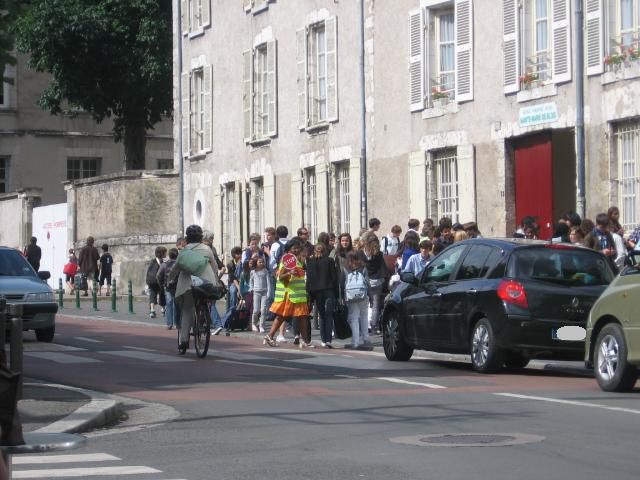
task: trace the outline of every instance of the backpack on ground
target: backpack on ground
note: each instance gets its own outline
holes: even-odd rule
[[[357,270],[348,273],[346,278],[345,287],[345,301],[348,303],[361,301],[368,298],[368,286],[364,275],[361,271]]]
[[[146,274],[146,284],[149,286],[157,286],[158,282],[156,277],[159,269],[159,265],[155,258],[154,258],[149,265]]]

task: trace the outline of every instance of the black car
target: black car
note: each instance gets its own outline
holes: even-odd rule
[[[394,361],[408,361],[416,348],[437,352],[470,354],[473,368],[480,372],[491,372],[503,367],[524,368],[532,357],[571,359],[581,360],[584,350],[584,329],[591,306],[614,278],[614,273],[607,259],[598,252],[578,246],[526,240],[473,239],[453,244],[434,258],[417,278],[411,273],[401,273],[401,282],[386,299],[382,317],[384,351],[388,359]]]
[[[6,299],[7,304],[23,305],[23,330],[34,330],[38,341],[49,342],[53,340],[55,332],[55,318],[58,308],[53,290],[44,282],[50,277],[50,273],[44,271],[36,272],[18,250],[6,247],[0,247],[0,296]]]

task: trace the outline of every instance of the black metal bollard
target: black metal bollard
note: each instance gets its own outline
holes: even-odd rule
[[[58,306],[63,309],[64,303],[64,299],[63,301],[64,294],[63,283],[62,278],[59,278],[58,300]]]
[[[134,314],[133,303],[132,280],[128,280],[128,310],[129,314]]]
[[[97,294],[95,287],[92,291],[92,306],[94,311],[98,311]]]
[[[116,280],[114,279],[113,278],[112,285],[112,294],[111,298],[112,302],[112,310],[113,312],[117,312],[117,303],[116,305],[117,297],[117,292],[116,288],[117,288]]]
[[[79,309],[81,308],[80,299],[80,293],[79,289],[75,289],[75,298],[76,308]]]

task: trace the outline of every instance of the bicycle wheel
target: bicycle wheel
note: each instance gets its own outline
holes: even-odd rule
[[[193,327],[194,341],[196,353],[198,357],[203,358],[206,356],[210,342],[211,328],[211,322],[209,308],[207,302],[199,302],[196,307],[196,312],[194,325]]]

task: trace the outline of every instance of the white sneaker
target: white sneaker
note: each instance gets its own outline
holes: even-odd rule
[[[259,332],[261,333],[265,333],[265,329],[261,326],[259,328]]]
[[[252,330],[253,332],[257,332],[259,331],[257,326],[254,324],[252,324]]]
[[[307,343],[302,340],[301,340],[299,344],[299,348],[302,350],[303,349],[311,349],[316,348],[314,347],[316,346],[311,343]]]
[[[219,327],[215,328],[212,332],[213,335],[219,335],[219,334],[223,329],[222,327]]]
[[[276,342],[281,343],[286,343],[287,341],[286,337],[282,335],[278,335],[276,339]]]

